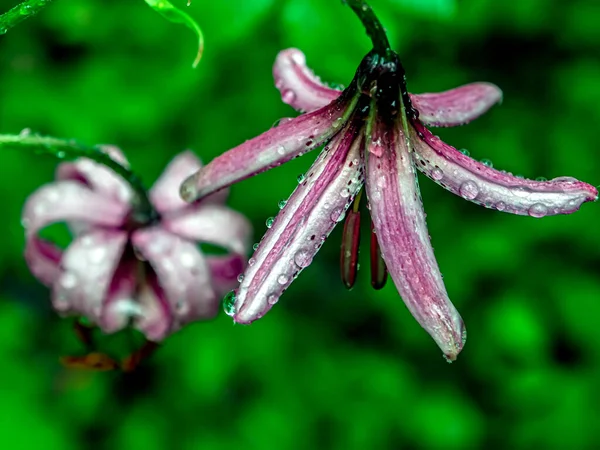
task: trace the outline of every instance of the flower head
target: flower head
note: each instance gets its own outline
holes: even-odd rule
[[[149,192],[149,197],[158,217],[151,219],[139,217],[133,204],[134,194],[128,184],[105,166],[84,158],[71,163],[63,163],[57,168],[56,181],[41,187],[28,198],[23,211],[23,223],[26,229],[26,260],[33,274],[43,283],[51,288],[53,307],[61,313],[83,316],[107,333],[115,332],[131,323],[151,341],[159,341],[186,323],[211,317],[217,312],[220,298],[237,284],[236,276],[243,270],[251,229],[245,217],[225,206],[226,192],[216,194],[195,205],[188,205],[178,197],[178,186],[185,177],[201,168],[200,161],[190,152],[183,152],[171,162]],[[74,239],[64,251],[37,235],[44,227],[57,222],[65,222],[73,232]],[[225,255],[203,255],[198,243],[208,243],[222,247],[229,252]],[[118,148],[106,146],[102,149],[120,164],[127,165],[126,160]]]
[[[226,306],[236,322],[249,323],[263,316],[276,302],[295,277],[309,264],[335,225],[344,219],[346,211],[364,186],[373,226],[373,286],[380,287],[385,280],[385,265],[408,309],[439,346],[449,360],[454,360],[464,345],[466,334],[462,319],[448,297],[430,242],[416,176],[416,168],[447,190],[479,205],[505,212],[536,217],[573,213],[584,202],[597,200],[596,188],[567,176],[544,182],[518,178],[474,160],[434,136],[426,126],[453,126],[467,123],[485,112],[502,97],[501,91],[490,83],[473,83],[441,93],[414,95],[407,92],[404,71],[397,54],[386,47],[387,39],[373,39],[376,47],[362,61],[349,87],[341,92],[327,87],[307,68],[304,55],[297,49],[282,50],[274,64],[274,77],[284,102],[306,112],[221,155],[185,181],[181,189],[182,197],[188,201],[198,200],[236,182],[277,166],[324,144],[323,150],[277,216],[250,260],[241,285]],[[356,263],[358,208],[353,208],[346,223],[342,257],[342,271],[348,274],[345,282],[351,286]],[[352,1],[363,11],[370,11],[364,2]],[[370,31],[382,30],[377,21]]]

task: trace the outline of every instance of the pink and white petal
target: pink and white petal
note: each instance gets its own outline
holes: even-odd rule
[[[360,150],[363,140],[362,135],[359,136],[355,127],[351,125],[349,130],[342,131],[324,150],[309,170],[304,182],[298,186],[276,218],[271,228],[267,231],[258,248],[250,260],[237,294],[234,306],[234,321],[240,323],[250,323],[262,317],[276,303],[283,292],[305,267],[309,265],[325,239],[333,229],[344,217],[346,210],[363,184],[364,170]]]
[[[246,254],[249,249],[252,232],[252,227],[246,217],[228,207],[220,205],[207,204],[199,207],[182,211],[181,214],[164,217],[161,223],[163,228],[186,239],[204,243],[208,243],[226,248],[235,253]]]
[[[130,204],[133,194],[129,184],[109,168],[90,159],[82,158],[72,162],[61,163],[57,168],[56,175],[57,180],[65,180],[78,181],[84,183],[93,191],[106,197],[127,205]],[[130,166],[121,150],[114,146],[104,145],[99,147],[115,161],[126,167]]]
[[[305,55],[300,50],[293,48],[281,51],[277,57],[273,69],[273,73],[276,88],[281,92],[282,101],[297,110],[309,112],[316,110],[325,106],[340,96],[341,91],[330,88],[322,83],[307,66]]]
[[[434,135],[420,123],[415,122],[412,137],[414,148],[413,158],[417,166],[423,173],[449,191],[477,204],[509,213],[539,217],[561,214],[569,214],[578,210],[582,203],[596,200],[598,196],[596,188],[588,184],[569,177],[562,177],[547,181],[537,181],[516,177],[508,173],[491,168],[463,154]]]
[[[34,234],[47,225],[58,222],[82,221],[97,226],[117,227],[122,224],[129,210],[128,206],[95,192],[75,181],[60,181],[45,185],[34,192],[26,201],[22,215],[22,222],[28,235]]]
[[[115,227],[120,225],[128,211],[127,206],[106,198],[75,181],[62,181],[45,185],[33,193],[28,199],[24,207],[22,215],[22,223],[26,230],[26,238],[25,259],[32,273],[43,283],[49,286],[55,281],[60,271],[58,265],[62,254],[61,250],[52,244],[41,239],[37,235],[38,231],[52,223],[61,222],[71,222],[75,221],[94,226],[110,226]]]
[[[192,202],[237,182],[277,166],[318,147],[338,132],[348,111],[354,108],[352,103],[335,102],[327,106],[311,113],[304,114],[267,131],[260,135],[224,153],[190,177],[182,184],[180,192],[183,199],[188,202]]]
[[[141,262],[137,260],[133,254],[128,255],[126,251],[118,265],[106,294],[106,299],[98,325],[104,333],[110,334],[118,331],[127,326],[132,318],[140,315],[141,313],[139,306],[135,299],[137,290],[138,278]]]
[[[466,337],[465,327],[459,314],[449,299],[430,242],[415,171],[404,134],[399,129],[389,130],[382,125],[376,124],[374,128],[375,138],[381,138],[387,150],[379,157],[375,152],[368,152],[366,189],[371,211],[371,215],[382,257],[393,280],[404,302],[413,316],[432,337],[449,360],[454,360],[462,348]]]
[[[238,276],[244,271],[246,264],[246,258],[242,255],[233,253],[229,255],[207,256],[207,261],[210,269],[213,286],[218,297],[221,298],[227,293],[239,285]]]
[[[53,287],[53,307],[60,312],[73,312],[86,317],[95,323],[101,323],[103,310],[110,285],[123,253],[127,238],[126,232],[96,229],[85,235],[76,238],[65,251],[61,263],[61,273]]]
[[[160,285],[155,273],[152,271],[146,275],[146,282],[141,288],[137,299],[140,310],[140,315],[134,319],[134,326],[144,334],[148,340],[155,342],[161,341],[178,328],[179,324],[175,323],[170,307],[163,288]]]
[[[37,237],[35,234],[27,235],[24,255],[25,260],[32,274],[42,283],[47,286],[51,286],[60,274],[60,269],[59,264],[62,257],[62,250],[53,244]]]
[[[137,250],[149,263],[157,275],[159,284],[164,291],[169,306],[178,324],[211,317],[217,313],[219,300],[212,286],[210,275],[210,269],[204,256],[193,243],[169,232],[159,227],[153,227],[133,232],[132,241]]]
[[[179,187],[183,181],[194,173],[201,169],[202,164],[199,158],[192,152],[188,150],[177,155],[167,166],[161,175],[151,188],[149,195],[151,201],[156,209],[161,213],[166,213],[179,210],[188,207],[188,203],[184,202],[179,194]],[[205,199],[203,203],[214,203],[221,204],[225,202],[229,193],[227,188]]]
[[[451,90],[438,93],[410,94],[412,104],[419,112],[419,119],[428,126],[443,127],[451,127],[465,124],[477,118],[485,113],[495,104],[502,100],[502,91],[496,85],[489,83],[480,82],[468,84]]]

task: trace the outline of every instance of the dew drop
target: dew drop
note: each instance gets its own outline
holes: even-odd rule
[[[181,254],[180,259],[182,266],[189,268],[193,267],[195,264],[195,259],[193,254],[188,252]]]
[[[531,217],[538,218],[544,217],[548,214],[548,210],[546,206],[544,204],[540,203],[535,203],[529,208],[528,213]]]
[[[244,279],[244,274],[242,273],[237,276],[237,281],[240,283],[242,283]]]
[[[296,95],[293,91],[289,89],[286,89],[282,91],[282,100],[283,102],[288,104],[292,102],[296,99]]]
[[[308,250],[304,249],[300,249],[294,256],[294,261],[297,266],[301,268],[304,268],[308,266],[312,261],[312,256],[311,254]]]
[[[459,151],[466,156],[470,156],[470,152],[467,149],[463,148],[464,149],[460,149]]]
[[[102,247],[97,247],[89,251],[88,255],[88,259],[90,263],[94,264],[98,264],[102,262],[102,261],[105,257],[107,253],[106,249]]]
[[[301,183],[304,182],[305,178],[304,174],[300,174],[299,176],[298,174],[297,181],[299,185]]]
[[[504,211],[506,208],[506,204],[504,202],[500,201],[495,206],[498,211]]]
[[[479,189],[475,182],[471,181],[467,181],[462,183],[459,189],[459,194],[464,198],[468,200],[472,200],[476,198],[479,193]]]
[[[266,221],[265,223],[266,223],[267,228],[271,228],[273,224],[275,219],[273,217],[269,217]]]
[[[564,176],[560,177],[554,178],[550,181],[555,182],[577,182],[579,181],[575,178],[567,176]]]
[[[443,171],[439,168],[435,168],[431,173],[431,175],[432,179],[438,181],[442,179],[444,174],[443,175]]]
[[[254,265],[256,261],[255,258],[250,258],[248,261],[248,266],[252,266]]]
[[[285,154],[285,150],[286,150],[284,146],[283,145],[279,145],[276,150],[279,155],[283,155]]]
[[[287,200],[281,200],[278,204],[278,206],[280,210],[284,208],[286,205],[287,204]]]
[[[60,283],[63,288],[68,289],[72,289],[76,286],[77,282],[77,278],[74,274],[70,273],[65,273],[61,279]]]
[[[343,119],[340,117],[339,117],[332,123],[332,127],[335,128],[339,128],[342,123]]]
[[[29,128],[25,128],[19,133],[19,137],[23,138],[27,137],[31,135],[31,129]]]
[[[548,179],[542,176],[538,177],[536,177],[535,181],[542,182],[548,181]]]
[[[280,274],[277,280],[279,284],[284,285],[289,282],[289,278],[287,275],[283,274]]]
[[[254,250],[256,251],[259,247],[259,243],[255,243],[253,246],[253,250]]]
[[[345,216],[345,212],[343,208],[338,207],[333,210],[330,216],[331,220],[334,222],[339,222],[343,220]]]
[[[224,310],[227,315],[232,316],[235,314],[235,306],[236,296],[235,291],[230,291],[225,297],[223,301],[223,306]]]
[[[350,193],[349,189],[345,188],[340,192],[340,196],[344,198],[345,198],[349,197]]]
[[[491,160],[489,159],[482,159],[481,162],[484,165],[488,167],[493,168],[493,164]]]
[[[270,306],[275,305],[278,301],[279,297],[275,294],[269,294],[267,297],[267,301]]]

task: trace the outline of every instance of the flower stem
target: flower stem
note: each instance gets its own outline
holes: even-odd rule
[[[391,49],[384,29],[370,5],[365,0],[343,0],[345,4],[346,2],[359,18],[363,24],[372,42],[375,52],[381,56],[386,56]]]
[[[53,0],[26,0],[21,3],[0,16],[0,35],[4,34],[11,28],[15,26],[24,20],[35,15]]]
[[[147,191],[139,177],[130,170],[113,159],[98,147],[89,147],[79,144],[75,141],[22,133],[21,135],[0,135],[0,148],[27,148],[39,153],[52,155],[62,160],[74,160],[83,157],[90,159],[109,168],[125,180],[131,187],[134,193],[133,205],[137,220],[145,222],[155,219],[157,215],[147,195]]]

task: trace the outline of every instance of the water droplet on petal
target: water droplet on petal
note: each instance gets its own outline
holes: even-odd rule
[[[248,261],[248,266],[252,266],[254,265],[256,261],[255,258],[250,258]]]
[[[504,211],[506,208],[506,204],[504,202],[500,201],[495,206],[498,211]]]
[[[544,217],[548,214],[548,210],[546,206],[544,204],[540,203],[535,203],[529,208],[528,213],[531,217],[538,218]]]
[[[266,221],[266,224],[267,228],[271,228],[273,224],[275,219],[273,217],[269,217]]]
[[[464,198],[468,200],[472,200],[476,198],[479,193],[479,189],[476,183],[472,181],[467,181],[462,183],[459,189],[459,194]]]
[[[185,252],[180,255],[180,261],[183,267],[192,268],[195,264],[195,260],[194,255],[190,252]]]
[[[242,273],[237,276],[237,281],[240,283],[242,283],[244,279],[244,274]]]
[[[334,129],[340,127],[340,126],[342,123],[343,119],[340,117],[339,116],[332,124],[332,126]]]
[[[76,286],[77,282],[77,276],[71,273],[65,273],[62,277],[60,281],[61,286],[66,289],[72,289]]]
[[[331,220],[334,222],[339,222],[343,220],[345,216],[345,212],[343,208],[339,207],[333,210],[330,216]]]
[[[89,251],[88,255],[88,259],[90,263],[97,264],[102,262],[102,261],[105,257],[107,252],[105,248],[101,247],[97,247]]]
[[[577,182],[580,181],[575,178],[567,176],[563,176],[561,177],[553,178],[553,179],[549,181],[556,182]]]
[[[254,250],[256,251],[259,247],[259,243],[255,243],[253,246],[253,250]]]
[[[267,301],[270,306],[275,305],[278,301],[279,297],[275,294],[271,294],[267,296]]]
[[[223,301],[223,305],[225,313],[230,316],[233,316],[235,313],[235,306],[236,296],[235,291],[230,291],[225,297]]]
[[[297,180],[298,184],[302,183],[305,179],[305,178],[304,174],[300,174],[299,176],[298,174]]]
[[[282,100],[284,103],[289,104],[292,102],[296,99],[296,95],[292,90],[288,89],[282,91]]]
[[[279,145],[276,150],[279,155],[283,155],[285,154],[285,150],[286,150],[284,146],[283,145]]]
[[[294,257],[294,261],[297,266],[301,268],[304,268],[308,266],[312,261],[312,255],[308,250],[304,249],[297,251]]]
[[[277,280],[279,284],[284,285],[289,282],[289,278],[287,275],[283,274],[280,274]]]
[[[542,176],[538,177],[536,177],[535,181],[543,182],[548,181],[548,179]]]
[[[278,204],[278,206],[280,210],[284,208],[286,205],[287,204],[287,200],[281,200]]]
[[[345,188],[340,192],[341,197],[345,198],[348,197],[349,197],[350,193],[349,189]]]
[[[432,179],[438,181],[442,179],[444,174],[443,175],[443,171],[439,168],[435,168],[431,173],[431,175]]]
[[[463,148],[464,149],[460,149],[459,151],[466,156],[470,156],[470,152],[467,149]]]
[[[493,164],[491,160],[489,159],[482,159],[481,162],[484,165],[488,167],[493,168]]]

